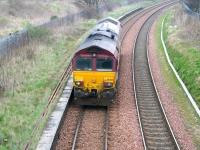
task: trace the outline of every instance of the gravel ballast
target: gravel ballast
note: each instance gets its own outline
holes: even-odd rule
[[[164,79],[161,69],[162,68],[161,63],[158,58],[158,49],[157,51],[158,46],[156,43],[156,22],[155,22],[152,27],[150,32],[149,41],[149,55],[150,63],[154,80],[159,93],[160,98],[165,110],[171,126],[176,138],[177,138],[179,144],[182,150],[194,150],[196,149],[193,143],[190,135],[186,130],[181,114],[178,107],[174,101],[175,93],[170,88],[167,83],[166,79]]]
[[[93,108],[87,108],[84,113],[83,120],[79,133],[78,138],[76,149],[89,149],[94,149],[99,150],[104,149],[104,139],[105,119],[105,115],[106,113],[104,108],[95,107]]]
[[[67,150],[71,149],[73,143],[73,139],[76,126],[77,122],[77,119],[80,112],[80,107],[78,106],[72,105],[68,108],[67,113],[64,114],[63,122],[59,130],[61,131],[58,133],[58,137],[55,143],[54,148],[56,150]]]

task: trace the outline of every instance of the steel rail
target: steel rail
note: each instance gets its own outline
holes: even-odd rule
[[[135,13],[131,15],[129,14],[130,13],[125,14],[128,18],[128,20],[125,20],[125,23],[124,20],[125,19],[127,18],[125,17],[119,17],[119,20],[122,24],[122,26],[126,26],[124,25],[128,26],[126,27],[123,35],[122,36],[121,44],[125,38],[125,37],[131,28],[131,26],[132,26],[142,17],[152,10],[154,10],[156,8],[160,7],[162,5],[167,4],[167,6],[169,2],[170,2],[172,1],[167,1],[156,5],[154,5],[145,9],[140,9],[137,11],[132,11],[129,13],[133,12]],[[140,128],[140,129],[143,141],[144,147],[146,147],[145,141],[143,133],[142,128]],[[139,107],[136,107],[138,115],[139,117],[139,113],[138,108]],[[141,124],[140,118],[138,118],[139,120],[140,127],[141,127]],[[135,47],[135,43],[134,41],[133,47]],[[134,80],[134,73],[133,75],[133,82]],[[137,102],[136,101],[136,106],[137,106]],[[132,51],[132,55],[134,54]],[[120,19],[123,18],[123,20]],[[141,10],[143,11],[140,11]],[[132,67],[133,69],[133,66]]]
[[[165,1],[151,6],[146,8],[141,7],[136,9],[129,12],[124,15],[121,16],[117,19],[122,23],[122,27],[125,23],[126,24],[131,21],[132,18],[137,17],[137,16],[142,14],[143,13],[149,12],[148,11],[160,6],[168,3],[172,1],[167,0],[169,1]]]
[[[160,106],[162,110],[163,114],[165,118],[169,129],[172,137],[174,140],[176,146],[178,150],[180,150],[180,148],[175,136],[172,129],[168,119],[164,108],[160,99],[159,93],[157,88],[155,82],[152,71],[149,57],[149,47],[147,47],[147,56],[149,67],[150,72],[153,83],[154,86],[157,94]],[[149,34],[150,30],[149,29],[147,37],[147,43],[149,42],[149,38],[150,32]]]
[[[108,116],[109,118],[108,114],[109,110],[108,111],[109,107],[104,108],[106,109],[105,112],[105,118],[104,122],[105,120],[104,129],[104,150],[108,150],[108,131],[109,124],[109,120]]]
[[[83,107],[82,107],[78,117],[76,128],[74,135],[73,141],[72,148],[71,150],[75,150],[78,142],[78,137],[80,130],[80,129],[82,125],[83,120],[85,112],[87,108]],[[103,129],[104,134],[104,138],[103,149],[106,150],[108,149],[108,128],[109,124],[108,119],[108,107],[105,107],[105,112],[104,127],[104,131]]]
[[[143,16],[151,10],[152,10],[160,6],[168,3],[172,1],[167,1],[160,3],[144,9],[143,8],[139,8],[133,11],[131,11],[122,16],[117,19],[121,22],[122,26],[126,26],[125,25],[127,26],[123,32],[121,40],[121,44],[122,43],[125,37],[131,28],[131,26],[132,26]],[[124,21],[125,19],[125,23]]]
[[[145,38],[147,45],[148,39],[148,35],[150,27],[154,20],[152,19],[162,8],[148,17],[138,33],[137,38],[135,42],[135,51],[133,55],[134,63],[132,66],[134,71],[133,77],[134,83],[134,88],[136,103],[139,119],[141,129],[143,138],[144,146],[145,149],[162,149],[166,148],[173,149],[180,149],[178,144],[173,133],[162,105],[155,85],[152,74],[151,69],[149,65],[148,51],[146,45],[143,45],[144,41],[140,43],[142,38]],[[147,36],[146,38],[144,37],[145,33]],[[138,48],[138,43],[141,45]],[[144,53],[146,49],[146,54]],[[155,119],[160,119],[156,121]],[[162,7],[165,8],[166,6]],[[158,111],[161,110],[161,112]]]
[[[78,138],[79,131],[83,120],[85,110],[83,107],[79,113],[78,122],[76,128],[74,137],[73,141],[72,150],[75,150]]]

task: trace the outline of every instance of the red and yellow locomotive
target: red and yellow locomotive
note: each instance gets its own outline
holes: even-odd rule
[[[75,103],[82,105],[101,105],[106,106],[110,104],[114,98],[116,91],[116,85],[118,77],[118,72],[120,52],[120,48],[119,40],[121,27],[120,22],[112,18],[107,18],[98,22],[98,24],[92,30],[90,34],[80,46],[74,56],[72,60],[73,81],[74,91],[74,99]]]

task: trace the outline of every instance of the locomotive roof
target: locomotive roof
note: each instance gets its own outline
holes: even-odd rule
[[[117,44],[118,36],[120,31],[121,25],[120,27],[120,22],[110,17],[99,21],[95,27],[95,28],[92,29],[90,34],[85,40],[79,47],[77,50],[78,51],[86,49],[88,50],[89,49],[92,47],[98,47],[98,48],[106,50],[112,53],[113,54],[115,53]]]
[[[119,34],[120,28],[121,28],[120,23],[120,22],[110,17],[107,18],[102,20],[100,20],[96,26],[93,31],[95,30],[99,31],[97,30],[101,31],[104,30],[104,31],[108,30],[111,31],[116,34]]]
[[[119,27],[114,24],[113,24],[109,22],[103,22],[105,23],[98,24],[95,28],[93,32],[96,31],[107,31],[105,30],[110,31],[111,31],[116,34],[119,34],[119,29],[120,31]]]
[[[116,45],[116,40],[104,35],[98,34],[94,34],[96,35],[93,35],[89,37],[82,43],[78,49],[78,51],[86,49],[89,49],[93,47],[98,47],[98,48],[106,50],[113,54],[115,53],[117,44]]]

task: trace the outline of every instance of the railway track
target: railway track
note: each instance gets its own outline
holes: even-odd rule
[[[98,123],[94,122],[96,126],[96,129],[94,129],[99,131],[97,132],[101,132],[97,134],[99,135],[96,140],[98,141],[97,145],[99,145],[99,147],[97,148],[107,150],[108,138],[108,114],[107,107],[96,108],[88,107],[82,107],[78,117],[76,128],[73,139],[72,150],[76,150],[79,145],[81,147],[86,140],[87,143],[87,136],[84,134],[88,134],[88,136],[92,135],[92,133],[91,133],[94,128],[90,126],[88,130],[85,128],[88,128],[87,124],[85,120],[90,121],[89,120],[88,118],[91,118],[90,114],[98,113],[94,116],[97,118],[99,118]],[[81,132],[83,132],[86,130],[90,132],[83,133],[84,136],[81,140]],[[82,144],[78,144],[81,142],[82,142]],[[92,113],[91,111],[92,109]],[[85,121],[85,124],[84,122]]]
[[[149,10],[158,8],[158,10],[152,13],[146,20],[142,26],[139,32],[136,40],[134,44],[135,45],[134,52],[132,69],[134,70],[133,78],[134,82],[134,89],[137,108],[139,116],[140,123],[144,146],[145,149],[180,149],[180,148],[176,140],[169,123],[164,110],[160,101],[155,84],[152,77],[151,70],[149,66],[148,51],[148,36],[149,30],[155,18],[160,10],[168,6],[170,2],[166,2],[166,4],[160,8],[157,6],[147,9],[135,15],[133,19],[126,20],[125,24],[128,24],[128,28],[124,30],[124,38],[130,29],[130,26],[134,24],[142,17],[148,14],[151,11]]]
[[[149,64],[148,51],[148,35],[150,28],[156,17],[159,11],[154,13],[145,21],[140,30],[137,37],[135,44],[133,62],[134,78],[133,76],[134,82],[135,96],[139,117],[143,139],[145,149],[180,149],[178,144],[173,133],[163,108],[154,82]]]
[[[68,106],[66,116],[64,116],[63,122],[60,128],[60,132],[57,136],[57,138],[52,148],[57,150],[63,149],[64,146],[66,150],[67,149],[71,149],[72,150],[84,148],[88,147],[91,148],[95,147],[97,149],[103,149],[107,150],[108,144],[108,129],[109,125],[108,114],[108,107],[101,106],[95,107],[97,106],[79,106],[73,104],[73,103]]]
[[[157,13],[162,9],[169,5],[169,1],[159,5],[153,6],[149,8],[136,12],[132,15],[128,15],[128,16],[120,20],[124,28],[122,42],[125,40],[126,36],[130,31],[132,26],[138,22],[142,18],[146,18],[143,20],[147,20],[142,27],[134,44],[135,48],[133,62],[132,66],[134,70],[133,80],[135,92],[135,98],[137,101],[137,106],[142,134],[143,135],[144,149],[180,149],[173,134],[159,99],[156,88],[151,75],[151,71],[149,66],[147,54],[147,46],[143,43],[147,43],[148,39],[148,31]],[[68,141],[67,147],[71,149],[77,149],[84,146],[91,147],[91,145],[86,145],[85,141],[95,138],[89,137],[92,129],[87,129],[87,121],[93,122],[96,125],[100,125],[98,132],[100,133],[97,142],[101,150],[102,149],[108,149],[108,129],[109,127],[108,108],[101,108],[104,110],[98,110],[100,108],[95,108],[96,110],[88,110],[88,108],[83,107],[79,109],[79,114],[73,117],[72,120],[76,120],[76,124],[70,125],[71,120],[66,120],[66,124],[70,126],[69,130],[70,129],[74,131],[68,134],[70,134]],[[97,113],[95,118],[101,118],[100,124],[98,124],[93,120],[89,120],[94,113]],[[57,146],[52,149],[61,149]],[[72,111],[70,114],[73,114],[73,109]],[[93,131],[95,130],[93,125]],[[89,132],[83,132],[87,130]],[[95,111],[100,111],[98,113]],[[61,145],[61,147],[66,145]],[[150,17],[151,19],[147,19]],[[68,110],[66,113],[68,114]],[[55,144],[59,145],[59,143]]]

